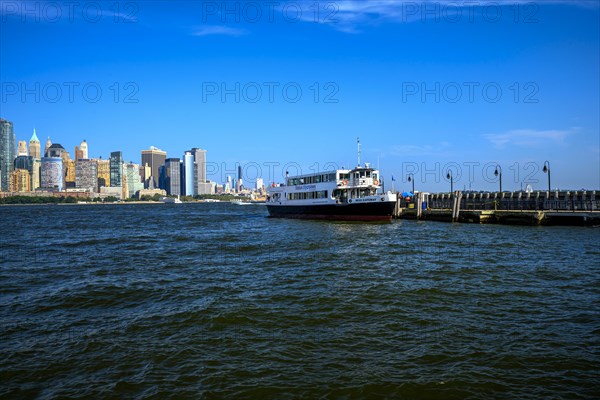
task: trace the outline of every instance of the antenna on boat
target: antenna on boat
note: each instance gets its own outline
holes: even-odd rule
[[[360,166],[360,141],[359,137],[357,137],[357,141],[358,153],[358,166]]]

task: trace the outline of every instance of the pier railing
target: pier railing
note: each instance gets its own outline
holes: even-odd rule
[[[594,191],[557,191],[549,192],[545,191],[529,192],[462,192],[458,191],[453,193],[438,193],[434,194],[422,193],[421,197],[417,196],[408,201],[402,198],[400,207],[407,208],[422,208],[424,201],[426,209],[452,209],[456,207],[456,201],[460,200],[460,210],[508,210],[537,211],[600,211],[600,192]]]

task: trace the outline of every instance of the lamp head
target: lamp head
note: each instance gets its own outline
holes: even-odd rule
[[[545,165],[544,164],[543,171],[545,173],[547,173],[548,169],[549,168]]]

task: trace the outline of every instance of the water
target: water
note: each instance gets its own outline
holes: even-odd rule
[[[229,204],[0,206],[0,398],[104,397],[151,398],[443,398],[593,398],[600,393],[600,228],[522,227],[403,221],[389,224],[341,223],[269,219],[264,206],[239,206]]]

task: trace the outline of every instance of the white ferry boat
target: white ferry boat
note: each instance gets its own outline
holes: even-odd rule
[[[391,192],[381,193],[381,179],[379,171],[365,164],[364,168],[360,166],[350,170],[344,169],[291,177],[287,176],[284,184],[273,184],[267,191],[267,199],[266,203],[270,217],[340,220],[369,221],[390,221],[396,204],[397,195]]]

